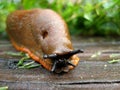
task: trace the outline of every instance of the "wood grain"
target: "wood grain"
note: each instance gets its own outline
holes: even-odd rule
[[[2,40],[1,42],[0,40],[0,86],[8,86],[9,88],[9,90],[74,90],[72,89],[79,90],[104,90],[119,90],[120,86],[120,63],[110,64],[106,61],[114,59],[109,57],[112,54],[120,54],[120,43],[119,41],[112,43],[114,42],[89,42],[91,43],[85,42],[81,43],[80,41],[78,42],[74,40],[73,44],[75,48],[75,49],[80,48],[84,49],[84,53],[83,54],[79,54],[79,56],[81,59],[78,66],[73,70],[68,73],[60,74],[55,74],[50,72],[46,70],[40,66],[39,68],[27,69],[10,69],[8,66],[8,62],[13,61],[18,61],[19,59],[19,57],[13,57],[4,53],[5,52],[11,51],[13,52],[17,52],[12,46],[9,41]],[[98,56],[97,57],[91,58],[92,55],[96,53],[96,52],[100,52],[102,53]],[[119,58],[120,58],[120,57],[116,57]]]

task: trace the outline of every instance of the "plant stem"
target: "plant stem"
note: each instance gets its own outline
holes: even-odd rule
[[[26,60],[30,58],[26,53],[26,56],[20,59],[17,65],[18,66],[23,65],[24,60]]]

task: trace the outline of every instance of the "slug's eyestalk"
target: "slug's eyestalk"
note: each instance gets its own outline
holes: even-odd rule
[[[56,54],[44,55],[43,58],[46,59],[51,59],[53,61],[53,65],[51,70],[53,73],[56,69],[57,67],[57,69],[60,68],[64,67],[68,65],[70,65],[74,67],[76,66],[70,62],[69,59],[69,58],[75,54],[79,53],[83,53],[83,50],[78,49],[80,50],[75,50],[62,54]]]
[[[82,50],[78,49],[80,50],[75,50],[62,54],[56,54],[44,55],[43,58],[46,59],[55,59],[66,58],[66,59],[71,57],[73,55],[79,53],[83,53],[83,50]]]
[[[46,59],[53,59],[58,57],[58,55],[56,54],[52,54],[48,55],[44,55],[43,58]]]

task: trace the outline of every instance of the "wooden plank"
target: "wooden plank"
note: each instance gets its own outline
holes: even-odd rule
[[[120,48],[120,43],[119,43],[109,44],[109,47],[107,47],[108,44],[102,43],[104,44],[99,45],[93,44],[85,45],[85,43],[81,44],[75,42],[74,44],[75,48],[81,48],[85,49],[85,53],[83,54],[79,54],[79,56],[81,59],[81,60],[78,66],[73,70],[68,73],[60,74],[55,74],[48,71],[41,67],[32,69],[9,69],[8,64],[8,62],[13,61],[18,61],[19,59],[20,58],[10,56],[5,54],[4,52],[11,51],[16,52],[16,51],[8,41],[0,41],[0,86],[9,86],[9,89],[12,90],[16,90],[21,89],[25,90],[29,89],[34,90],[32,89],[50,90],[73,90],[73,89],[77,90],[81,89],[82,90],[100,90],[102,89],[107,90],[109,89],[114,90],[118,90],[120,87],[120,63],[113,64],[109,64],[106,60],[110,60],[109,56],[111,53],[115,54],[117,53],[118,55]],[[96,58],[91,58],[91,55],[100,50],[105,51],[107,51],[107,53],[103,52],[101,56]]]
[[[51,73],[48,71],[47,71],[41,67],[33,69],[8,69],[7,62],[9,61],[2,61],[2,59],[0,59],[1,62],[0,63],[2,62],[2,64],[0,64],[0,85],[8,85],[11,90],[14,89],[19,89],[17,88],[24,89],[28,89],[28,88],[32,89],[36,87],[39,88],[43,88],[43,90],[46,88],[52,89],[56,87],[57,88],[65,88],[60,90],[66,90],[74,88],[87,88],[88,90],[92,90],[88,88],[92,88],[94,90],[99,87],[104,88],[111,86],[113,86],[113,88],[120,87],[119,85],[120,83],[120,64],[108,64],[104,62],[101,62],[81,61],[77,68],[72,71],[71,72],[60,75]],[[90,86],[90,87],[87,86],[91,85]]]

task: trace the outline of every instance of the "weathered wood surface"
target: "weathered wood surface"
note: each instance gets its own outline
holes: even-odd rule
[[[79,54],[79,56],[81,59],[78,66],[73,70],[68,73],[62,74],[55,74],[48,71],[41,67],[32,69],[9,69],[8,66],[8,61],[19,60],[19,58],[17,57],[13,57],[5,54],[4,52],[11,51],[16,52],[16,50],[14,49],[9,41],[3,40],[0,41],[0,86],[8,86],[9,88],[9,90],[74,90],[72,89],[79,90],[104,90],[119,90],[120,88],[120,63],[110,64],[107,61],[115,58],[119,60],[120,56],[111,58],[110,57],[111,54],[120,54],[120,41],[106,41],[102,39],[94,41],[89,40],[85,39],[85,41],[79,40],[73,40],[74,45],[75,49],[81,48],[84,49],[84,53],[83,54]],[[97,52],[101,52],[101,54],[99,56],[95,57],[92,58],[91,56],[95,54]]]

